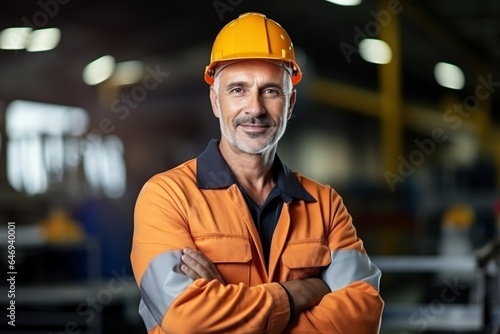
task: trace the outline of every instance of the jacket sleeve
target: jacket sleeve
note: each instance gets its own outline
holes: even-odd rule
[[[277,282],[250,287],[243,284],[232,284],[224,285],[216,280],[209,281],[204,279],[193,280],[180,271],[181,250],[186,247],[195,248],[190,232],[185,208],[183,204],[182,191],[175,183],[153,178],[145,184],[138,197],[134,214],[134,229],[131,256],[132,269],[141,293],[139,312],[144,321],[149,333],[280,333],[286,327],[289,315],[289,305],[285,290]]]
[[[331,262],[322,273],[321,277],[329,287],[331,292],[323,297],[322,301],[316,306],[301,313],[285,332],[290,334],[321,333],[337,334],[346,333],[366,334],[379,333],[384,302],[379,294],[379,287],[381,272],[370,260],[363,246],[362,241],[358,238],[350,216],[347,211],[340,196],[335,191],[331,190],[331,202],[330,225],[328,240],[331,256]]]

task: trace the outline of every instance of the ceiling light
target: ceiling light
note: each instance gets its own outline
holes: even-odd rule
[[[104,81],[109,78],[112,74],[114,70],[115,65],[115,61],[112,56],[106,55],[90,63],[84,68],[82,77],[84,82],[89,85],[96,85]]]
[[[61,35],[61,31],[57,28],[48,28],[36,30],[31,33],[30,39],[28,45],[26,49],[27,51],[34,52],[45,51],[53,49],[57,46],[60,40]]]
[[[0,34],[0,49],[9,50],[21,50],[25,48],[29,40],[32,29],[28,27],[14,27],[12,28],[8,28],[3,30]]]
[[[331,3],[332,3],[343,6],[353,6],[361,4],[362,0],[325,0],[327,1]]]
[[[58,105],[22,100],[15,100],[8,105],[6,112],[6,132],[10,138],[19,139],[29,137],[33,135],[46,135],[59,136],[66,135],[79,136],[86,132],[89,123],[87,112],[81,108],[63,105]]]
[[[129,61],[116,64],[116,69],[113,75],[113,82],[117,85],[127,85],[135,83],[139,81],[142,77],[144,73],[144,67],[142,62],[138,61]]]
[[[361,56],[365,61],[377,64],[387,64],[391,62],[392,56],[392,52],[390,46],[385,42],[381,40],[377,39],[363,39],[359,44],[358,48]]]
[[[452,89],[460,90],[464,87],[465,83],[465,77],[463,72],[458,66],[448,63],[440,62],[435,65],[434,70],[434,74],[435,78],[439,85]]]

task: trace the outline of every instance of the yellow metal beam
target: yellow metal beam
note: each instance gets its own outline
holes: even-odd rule
[[[500,145],[497,145],[493,144],[492,146],[493,150],[494,158],[496,162],[497,171],[496,175],[497,181],[497,185],[500,189]],[[500,127],[496,127],[492,132],[492,137],[493,143],[500,143]]]
[[[469,96],[470,103],[467,103],[471,109],[477,102],[477,110],[472,109],[472,119],[476,125],[479,130],[479,147],[481,152],[489,156],[494,156],[495,153],[494,148],[493,142],[491,141],[492,137],[492,100],[492,95],[488,93],[487,98],[482,98],[481,94],[476,93],[476,96]],[[476,83],[476,87],[480,87],[484,84],[478,79]],[[500,165],[497,165],[497,167],[500,172]]]
[[[383,116],[380,110],[380,96],[378,92],[323,78],[311,78],[308,87],[308,94],[313,100],[338,109],[356,113],[367,116],[372,117],[381,121]],[[464,102],[455,97],[445,99],[438,105],[427,105],[402,101],[401,106],[401,126],[414,130],[423,134],[430,133],[437,127],[447,128],[453,125],[446,121],[444,117],[445,112],[454,104],[460,104]],[[478,134],[480,131],[478,127],[478,121],[473,118],[469,118],[461,117],[460,131],[472,132]]]
[[[392,59],[390,63],[379,66],[380,111],[382,123],[381,126],[381,133],[382,155],[383,170],[388,171],[393,171],[397,170],[399,162],[397,158],[402,152],[402,98],[401,59],[399,16],[394,14],[389,23],[385,25],[381,25],[380,39],[386,42],[390,47],[392,51]],[[378,0],[377,4],[380,10],[388,9],[390,0]]]
[[[379,94],[376,92],[338,82],[317,77],[311,79],[309,84],[307,94],[314,100],[324,104],[344,110],[356,112],[367,116],[379,118]]]
[[[312,79],[309,94],[315,100],[344,110],[353,111],[368,116],[378,118],[381,122],[381,141],[384,170],[396,170],[398,162],[397,156],[402,153],[402,129],[403,125],[431,133],[434,128],[451,126],[443,116],[454,103],[447,103],[434,106],[427,106],[405,103],[402,96],[400,33],[399,25],[400,15],[393,15],[389,24],[381,27],[380,38],[389,44],[393,53],[393,57],[390,64],[379,66],[379,78],[380,88],[379,92],[364,89],[329,80],[318,78]],[[421,28],[428,35],[435,39],[445,47],[458,54],[466,61],[472,64],[478,74],[483,74],[484,79],[491,62],[472,50],[438,22],[428,16],[416,5],[412,3],[405,3],[404,14]],[[483,153],[496,157],[500,186],[500,150],[493,145],[494,139],[498,139],[498,134],[493,135],[491,113],[492,115],[491,98],[480,99],[478,108],[469,117],[461,116],[460,131],[474,132],[479,138],[479,147]],[[377,5],[380,10],[388,8],[390,0],[378,0]],[[471,94],[471,100],[455,102],[461,104],[474,102]]]

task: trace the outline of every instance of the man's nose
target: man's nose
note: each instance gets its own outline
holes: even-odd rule
[[[265,110],[262,97],[260,93],[261,92],[253,92],[249,95],[248,100],[248,104],[245,113],[251,115],[255,117],[259,116],[264,113],[265,113]]]

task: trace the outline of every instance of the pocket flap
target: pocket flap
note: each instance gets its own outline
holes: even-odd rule
[[[283,253],[282,260],[285,266],[292,269],[297,268],[323,267],[329,265],[331,261],[330,249],[326,245],[324,240],[313,240],[309,241],[302,241],[288,244]]]
[[[200,251],[215,263],[248,263],[252,258],[249,240],[245,236],[217,235],[210,235],[198,236],[194,237],[194,242]]]

